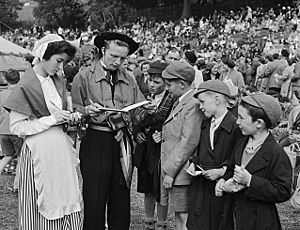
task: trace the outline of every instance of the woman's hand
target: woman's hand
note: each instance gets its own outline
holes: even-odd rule
[[[70,112],[65,110],[58,110],[51,115],[53,115],[55,119],[57,124],[66,123],[64,122],[69,122],[70,118]]]
[[[69,123],[71,125],[77,125],[79,123],[82,116],[82,114],[78,112],[75,112],[70,114]]]

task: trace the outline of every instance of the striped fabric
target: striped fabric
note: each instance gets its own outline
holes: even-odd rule
[[[19,182],[19,230],[78,230],[82,229],[82,223],[80,213],[76,212],[59,219],[53,220],[48,220],[41,215],[38,211],[37,204],[37,192],[35,188],[34,180],[33,175],[33,167],[31,155],[29,148],[24,143],[19,162],[20,165],[19,170],[20,179]]]

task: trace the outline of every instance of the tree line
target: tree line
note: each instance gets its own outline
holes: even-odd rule
[[[119,26],[128,22],[128,20],[133,18],[133,8],[163,7],[168,5],[177,4],[182,6],[182,11],[181,18],[191,16],[192,4],[222,4],[231,1],[233,4],[243,2],[247,5],[249,3],[262,2],[259,0],[179,0],[108,0],[35,0],[39,4],[33,9],[33,14],[39,26],[42,26],[46,29],[55,29],[59,27],[75,29],[84,29],[89,25],[100,30],[106,30],[115,26]],[[17,21],[18,16],[17,11],[22,9],[23,4],[18,0],[0,0],[0,23],[8,25],[10,27],[16,27],[21,23]],[[274,2],[274,4],[286,3],[286,0],[266,0],[263,2]]]

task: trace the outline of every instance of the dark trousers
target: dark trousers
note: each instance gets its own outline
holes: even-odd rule
[[[92,130],[88,130],[87,135],[83,138],[80,149],[80,166],[83,179],[84,220],[83,230],[105,230],[105,218],[106,204],[107,206],[107,211],[108,225],[110,230],[128,230],[130,223],[130,190],[128,189],[122,172],[120,160],[120,148],[119,144],[115,139],[113,133]]]

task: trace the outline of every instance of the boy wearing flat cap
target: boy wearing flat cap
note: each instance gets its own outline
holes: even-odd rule
[[[236,142],[242,137],[241,133],[236,123],[236,119],[231,112],[228,111],[228,98],[230,95],[230,91],[226,83],[218,80],[209,80],[199,85],[194,97],[199,100],[201,109],[207,118],[202,123],[200,141],[197,155],[191,159],[192,162],[188,171],[203,170],[199,175],[194,177],[191,186],[189,196],[189,208],[187,226],[189,230],[217,230],[222,217],[224,198],[215,196],[215,187],[217,180],[224,175],[229,160]]]
[[[134,122],[133,130],[133,134],[137,143],[135,150],[134,159],[135,166],[138,168],[137,185],[137,191],[144,194],[145,220],[145,230],[155,230],[155,221],[154,217],[155,209],[155,205],[157,208],[157,229],[160,230],[166,229],[167,223],[167,219],[168,207],[160,205],[160,180],[161,174],[159,164],[160,164],[161,146],[162,126],[165,120],[171,111],[174,100],[171,94],[165,90],[165,81],[162,77],[162,73],[168,64],[161,61],[156,61],[150,64],[148,84],[149,92],[152,102],[152,103],[156,105],[156,109],[153,114],[149,114],[142,108],[137,109],[135,112],[135,116],[136,122]]]
[[[88,126],[87,133],[81,142],[80,151],[80,163],[83,180],[84,219],[83,230],[105,230],[105,220],[106,206],[108,207],[107,211],[108,229],[128,230],[130,225],[130,187],[132,172],[131,156],[133,147],[131,137],[127,128],[130,123],[131,117],[127,114],[112,114],[105,111],[103,107],[110,108],[121,109],[132,104],[145,100],[145,99],[134,80],[121,66],[127,57],[138,49],[139,44],[129,37],[120,33],[112,32],[105,32],[95,37],[94,42],[99,49],[101,55],[100,60],[80,72],[75,76],[72,88],[72,99],[75,110],[80,111],[86,119]],[[112,122],[117,120],[122,125],[120,129]]]
[[[162,188],[161,186],[161,205],[166,206],[169,202],[171,211],[175,212],[175,224],[177,230],[185,230],[187,217],[188,205],[187,201],[188,193],[188,189],[191,182],[191,178],[185,170],[188,166],[188,159],[194,154],[199,142],[200,132],[200,127],[202,119],[202,115],[199,108],[199,102],[193,97],[194,91],[192,83],[194,81],[195,71],[192,66],[186,63],[177,62],[173,62],[163,71],[162,75],[165,80],[167,89],[173,96],[176,100],[170,114],[163,124],[162,135],[161,158]]]
[[[291,197],[292,173],[292,169],[290,161],[287,155],[275,140],[269,129],[275,127],[278,123],[281,113],[281,108],[277,99],[263,93],[256,93],[242,98],[242,100],[238,108],[238,118],[237,123],[245,137],[238,142],[235,148],[226,172],[222,179],[219,180],[216,186],[216,195],[221,196],[224,194],[232,194],[232,200],[227,203],[224,213],[224,217],[220,229],[229,230],[235,229],[240,230],[267,229],[278,230],[282,229],[276,207],[276,203],[286,202]]]

